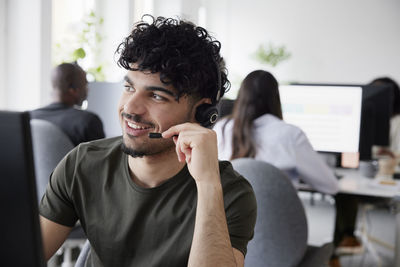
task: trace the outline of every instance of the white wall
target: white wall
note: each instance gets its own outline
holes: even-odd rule
[[[118,57],[113,56],[118,46],[129,33],[133,25],[134,21],[131,21],[132,13],[135,7],[133,1],[125,0],[115,0],[111,1],[107,0],[98,0],[96,3],[96,11],[103,17],[104,21],[103,29],[104,31],[104,40],[102,43],[102,61],[104,64],[107,81],[121,81],[126,71],[117,66],[116,61]]]
[[[378,76],[389,75],[400,83],[400,0],[343,0],[331,1],[309,0],[300,1],[278,0],[190,0],[118,0],[117,2],[108,0],[96,0],[105,19],[106,37],[104,56],[111,60],[108,68],[117,74],[109,80],[119,80],[122,72],[117,70],[113,57],[114,48],[131,30],[134,16],[137,21],[141,8],[146,14],[151,8],[153,15],[180,16],[198,23],[198,7],[206,6],[206,27],[222,44],[222,53],[226,60],[230,79],[233,84],[230,96],[234,97],[239,83],[250,71],[260,68],[271,70],[281,82],[297,81],[303,82],[366,83]],[[0,0],[0,102],[0,109],[30,109],[46,103],[50,92],[50,36],[51,0]],[[259,63],[251,57],[258,46],[271,42],[278,45],[285,45],[292,55],[289,60],[274,68]]]
[[[50,36],[51,0],[6,0],[2,4],[2,12],[7,14],[3,18],[5,30],[0,32],[5,52],[2,56],[2,64],[0,71],[2,71],[0,89],[1,95],[4,100],[0,102],[0,109],[19,110],[25,110],[35,108],[39,106],[43,97],[45,98],[44,92],[48,93],[50,85],[49,79],[50,75]]]
[[[343,0],[331,1],[309,0],[299,1],[277,0],[236,0],[224,1],[224,7],[217,1],[207,0],[208,14],[207,26],[221,41],[228,68],[233,85],[233,93],[239,82],[250,71],[260,68],[272,71],[281,82],[297,81],[343,83],[365,83],[380,75],[387,75],[392,77],[400,83],[400,0],[357,0],[347,1]],[[265,44],[270,42],[279,45],[285,45],[292,55],[290,59],[273,69],[267,65],[263,65],[252,59],[252,55],[260,44]]]
[[[52,55],[51,56],[52,47],[51,49],[52,15],[52,7],[51,0],[42,0],[40,8],[40,18],[39,16],[40,24],[40,39],[39,43],[40,51],[40,99],[39,107],[40,106],[47,104],[51,101],[51,93],[50,95],[51,87],[51,73],[52,65],[51,61]]]
[[[4,59],[5,59],[6,47],[6,38],[5,40],[6,32],[6,21],[7,17],[6,6],[6,0],[0,0],[0,60],[0,73],[0,109],[4,109],[6,104],[5,84],[5,80],[6,74],[5,76],[6,63]]]
[[[154,11],[153,11],[152,15],[157,16],[171,17],[175,17],[182,14],[182,1],[184,0],[171,0],[167,1],[163,0],[153,0],[153,7]]]

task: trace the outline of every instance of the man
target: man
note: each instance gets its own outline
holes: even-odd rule
[[[75,108],[75,106],[81,106],[87,95],[87,84],[86,73],[78,64],[64,63],[54,68],[52,72],[52,82],[53,92],[52,90],[53,103],[44,107],[34,110],[30,112],[32,119],[40,119],[48,121],[59,127],[70,139],[75,146],[81,143],[105,137],[102,123],[99,117],[93,113]]]
[[[75,149],[61,162],[52,175],[47,191],[40,205],[41,223],[45,255],[47,259],[59,248],[78,218],[92,246],[89,262],[94,266],[243,266],[247,243],[253,236],[256,217],[256,201],[250,184],[233,170],[229,162],[219,162],[217,156],[217,144],[215,132],[196,123],[201,114],[195,114],[216,105],[229,85],[219,52],[220,44],[209,36],[206,30],[188,22],[158,17],[150,23],[142,22],[136,24],[132,32],[118,48],[120,55],[118,63],[128,70],[118,112],[123,136],[82,144]],[[162,134],[162,138],[149,138],[150,133]]]

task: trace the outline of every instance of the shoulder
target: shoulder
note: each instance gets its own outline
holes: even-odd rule
[[[96,114],[90,111],[77,109],[75,108],[71,108],[70,110],[82,119],[89,120],[100,120],[99,116]]]
[[[114,158],[115,154],[122,154],[121,148],[122,141],[122,137],[118,137],[108,138],[102,139],[86,142],[79,144],[76,148],[71,151],[71,157],[75,157],[78,162],[82,161],[83,159],[90,158],[90,162],[106,160],[113,155]]]
[[[242,193],[247,193],[254,194],[253,190],[249,182],[241,175],[234,170],[232,164],[228,161],[221,161],[220,160],[219,165],[221,176],[221,183],[224,191],[224,195],[229,192],[233,190],[237,193],[239,192]]]
[[[230,128],[232,124],[232,120],[228,118],[223,118],[219,120],[218,120],[215,125],[214,124],[213,130],[217,132],[217,134],[220,134],[222,132],[223,128],[228,129]]]
[[[222,127],[226,124],[229,124],[231,121],[231,119],[227,117],[225,117],[220,119],[215,123],[215,124],[213,128],[213,129],[217,128],[221,128]]]
[[[53,110],[52,105],[48,105],[46,106],[45,106],[32,110],[29,111],[31,118],[33,118],[33,119],[38,117],[42,115],[42,114],[46,114],[47,112],[51,112]]]
[[[123,137],[119,136],[118,137],[108,138],[91,141],[79,144],[76,149],[81,153],[87,153],[93,151],[100,151],[119,150],[122,143],[122,138]]]
[[[88,173],[97,173],[111,164],[116,165],[123,160],[124,154],[120,148],[122,141],[122,137],[116,137],[114,138],[102,139],[79,144],[64,157],[57,166],[53,174],[54,177],[65,177],[65,179],[71,181],[81,174],[85,175]]]
[[[302,137],[305,136],[305,133],[297,126],[286,122],[282,120],[279,120],[279,124],[282,130],[283,130],[288,134],[296,138]]]
[[[285,126],[288,132],[290,132],[293,136],[297,138],[301,138],[305,137],[305,132],[304,134],[303,130],[296,126],[288,123],[285,123]]]
[[[274,130],[278,135],[283,137],[284,136],[287,138],[296,138],[300,136],[304,135],[304,132],[298,127],[292,124],[286,122],[270,114],[266,114],[256,119],[255,124],[256,128],[260,130],[269,131]]]

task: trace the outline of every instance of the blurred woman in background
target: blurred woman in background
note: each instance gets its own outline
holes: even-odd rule
[[[297,127],[283,121],[281,104],[277,81],[271,73],[261,70],[256,70],[247,75],[241,85],[237,99],[234,105],[232,115],[218,121],[214,127],[218,137],[218,151],[220,160],[229,160],[247,157],[268,162],[287,173],[296,184],[300,179],[321,193],[336,194],[338,190],[338,182],[333,172],[314,150],[304,132]]]

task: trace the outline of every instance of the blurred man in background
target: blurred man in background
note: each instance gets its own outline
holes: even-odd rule
[[[31,111],[31,118],[49,121],[57,126],[67,135],[74,145],[92,140],[104,138],[105,136],[103,129],[103,125],[99,117],[93,113],[79,109],[83,102],[87,97],[88,89],[87,84],[86,73],[79,65],[72,63],[64,63],[55,67],[52,72],[51,79],[53,89],[52,92],[52,103],[44,107]]]

